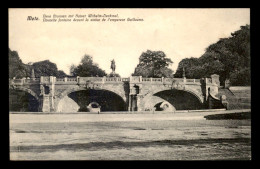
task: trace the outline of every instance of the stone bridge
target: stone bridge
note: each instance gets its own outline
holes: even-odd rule
[[[216,97],[218,93],[219,81],[219,75],[212,75],[211,78],[194,79],[178,78],[146,78],[139,76],[132,76],[128,78],[110,77],[73,77],[57,78],[53,76],[43,76],[39,78],[27,79],[9,79],[9,90],[14,94],[18,91],[22,91],[28,94],[32,101],[27,101],[36,104],[29,107],[37,108],[32,111],[52,112],[58,112],[66,110],[70,106],[74,105],[79,106],[73,111],[84,111],[84,107],[91,102],[95,101],[100,104],[103,109],[102,111],[140,111],[163,110],[184,110],[216,108],[226,108],[225,96],[223,100]],[[11,107],[16,102],[13,96],[9,98],[9,106]],[[63,99],[70,99],[70,102],[66,100]],[[9,111],[13,111],[12,107]]]

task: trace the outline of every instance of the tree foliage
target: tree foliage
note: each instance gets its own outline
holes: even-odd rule
[[[63,71],[57,69],[57,65],[56,64],[49,61],[49,60],[46,60],[42,61],[33,63],[32,68],[34,68],[35,76],[35,77],[46,76],[54,76],[60,78],[67,76]]]
[[[241,26],[241,29],[232,33],[231,32],[231,37],[227,38],[221,38],[218,42],[211,45],[207,48],[205,53],[199,58],[187,58],[182,60],[179,64],[176,72],[175,77],[182,77],[183,67],[185,68],[185,73],[187,78],[197,78],[208,77],[212,74],[220,74],[220,82],[223,84],[226,79],[230,79],[231,85],[250,85],[251,78],[250,77],[250,25],[245,26]]]
[[[35,77],[46,76],[50,76],[63,77],[68,76],[62,71],[57,69],[57,68],[56,64],[53,63],[48,60],[37,62],[36,62],[31,65],[24,64],[19,57],[18,53],[15,51],[11,51],[9,48],[9,78],[13,78],[13,77],[17,78],[30,77],[31,75],[32,69],[34,69]]]
[[[9,54],[8,52],[9,60],[9,78],[19,78],[26,77],[30,76],[30,72],[28,66],[26,66],[26,65],[22,63],[22,61],[19,57],[18,53],[15,51],[11,51],[9,47]]]
[[[152,77],[158,78],[159,77],[172,77],[173,73],[173,72],[168,66],[173,63],[170,58],[167,58],[164,52],[160,51],[154,51],[148,50],[145,52],[143,52],[139,58],[139,63],[135,69],[134,73],[131,75],[135,76]]]
[[[77,66],[73,64],[70,66],[70,76],[76,76],[74,70],[75,70]]]
[[[92,57],[88,55],[84,55],[80,63],[77,67],[73,67],[73,64],[71,67],[71,74],[75,75],[73,76],[91,77],[97,76],[100,77],[106,76],[106,75],[105,71],[99,68],[98,64],[94,63]]]

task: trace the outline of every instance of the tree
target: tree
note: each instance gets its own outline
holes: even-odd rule
[[[172,77],[173,73],[173,71],[167,67],[173,63],[170,58],[167,58],[164,52],[160,51],[154,51],[148,50],[145,52],[143,52],[139,58],[139,63],[135,69],[134,73],[131,75],[135,76],[152,77],[158,78],[161,77]]]
[[[199,62],[197,58],[192,57],[190,58],[186,58],[182,60],[179,62],[177,70],[175,74],[174,73],[174,77],[181,78],[183,74],[183,69],[185,69],[185,74],[187,78],[193,77],[197,76],[194,74],[194,70],[197,65],[198,67]],[[192,70],[193,68],[193,72]],[[187,69],[188,68],[190,69]]]
[[[72,73],[74,76],[91,77],[97,76],[101,77],[106,76],[106,75],[105,71],[99,68],[98,64],[94,63],[92,57],[88,55],[84,55],[79,65],[75,68],[74,67],[74,71],[72,71]]]
[[[207,53],[200,58],[193,58],[195,57],[187,58],[183,59],[179,64],[176,72],[174,76],[174,77],[181,78],[183,75],[183,68],[185,71],[186,78],[195,78],[210,77],[210,75],[215,74],[221,74],[219,73],[223,72],[223,64],[217,60],[214,59],[214,58],[207,56]]]
[[[70,76],[75,76],[75,72],[74,72],[77,66],[73,64],[70,66]]]
[[[234,84],[238,86],[250,85],[251,83],[250,68],[244,68],[237,71],[238,72],[231,73],[230,77],[229,78],[232,85],[234,85]]]
[[[231,37],[221,39],[215,44],[210,45],[205,52],[210,53],[216,55],[217,59],[224,64],[224,70],[222,73],[223,78],[221,79],[230,79],[231,84],[234,85],[251,85],[250,64],[250,25],[240,26],[240,30],[236,31],[233,33],[231,33]],[[234,78],[235,76],[239,76],[241,78]]]
[[[32,68],[33,68],[35,73],[35,77],[46,76],[54,76],[58,78],[62,78],[68,75],[62,71],[60,69],[59,71],[56,64],[51,62],[48,60],[43,60],[45,61],[36,62],[32,64]]]
[[[19,57],[18,53],[15,51],[11,51],[9,48],[9,78],[13,78],[14,77],[18,78],[29,77],[31,76],[32,69],[34,69],[35,77],[46,76],[54,76],[60,78],[67,76],[62,70],[58,70],[56,64],[51,62],[48,60],[37,62],[36,62],[32,64],[31,63],[27,64],[22,63],[22,61]]]
[[[17,52],[15,51],[11,51],[10,47],[9,50],[9,54],[8,52],[9,62],[9,78],[15,78],[13,77],[18,78],[29,77],[30,75],[30,70],[28,66],[22,63],[22,61],[19,56]]]
[[[67,77],[68,76],[64,71],[60,70],[58,70],[57,75],[56,77],[61,78]]]
[[[250,85],[251,78],[250,73],[250,25],[245,26],[241,26],[241,29],[232,33],[231,32],[231,37],[227,38],[221,38],[218,42],[213,44],[208,47],[203,55],[199,58],[185,58],[179,63],[178,68],[176,72],[175,77],[182,77],[183,67],[185,68],[186,78],[197,78],[208,77],[212,74],[220,74],[220,81],[222,85],[226,79],[230,79],[231,85]]]

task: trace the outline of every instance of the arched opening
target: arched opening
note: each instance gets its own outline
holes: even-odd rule
[[[100,110],[101,106],[96,102],[91,102],[87,107],[87,111],[90,112],[95,112],[100,113],[101,109]]]
[[[170,111],[175,112],[176,111],[175,107],[166,101],[162,101],[160,102],[156,104],[155,104],[153,109],[156,111]]]
[[[166,101],[172,105],[174,109],[179,110],[196,110],[201,109],[203,108],[203,104],[200,101],[195,95],[190,93],[186,91],[181,90],[177,90],[173,89],[174,90],[166,90],[159,92],[153,95],[165,100]],[[161,110],[160,106],[161,105],[157,103],[155,106],[155,110],[156,108],[159,112]]]
[[[139,86],[136,85],[136,83],[133,87],[133,89],[132,93],[137,94],[139,94]]]
[[[49,94],[50,92],[50,88],[49,87],[44,85],[43,88],[44,86],[44,92],[45,94]]]
[[[39,110],[39,102],[34,96],[27,92],[22,90],[16,89],[9,89],[9,111],[20,112],[38,112]]]
[[[76,110],[79,112],[87,112],[89,111],[88,106],[90,103],[94,102],[99,104],[101,112],[108,111],[125,111],[126,109],[126,104],[124,100],[118,95],[110,91],[104,90],[99,90],[89,89],[87,90],[83,90],[72,92],[69,94],[67,99],[73,100],[74,102],[75,107],[74,111]],[[62,105],[59,104],[59,109],[66,109],[67,106],[70,106],[66,104]],[[62,102],[62,101],[63,100],[59,101]]]

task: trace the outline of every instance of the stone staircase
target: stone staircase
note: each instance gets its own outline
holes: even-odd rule
[[[228,103],[229,103],[229,108],[227,109],[250,109],[251,107],[251,88],[247,87],[230,87],[229,89],[219,88],[219,92],[217,96],[218,97],[223,96],[221,95],[226,95]]]

